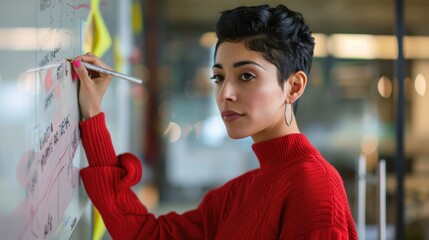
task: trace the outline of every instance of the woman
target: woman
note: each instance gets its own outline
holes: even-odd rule
[[[86,69],[81,64],[81,60],[108,68],[101,60],[90,54],[77,57],[73,62],[74,68],[81,81],[79,100],[85,120],[80,123],[82,142],[90,165],[80,172],[88,195],[101,214],[109,232],[114,239],[349,239],[357,239],[355,228],[341,177],[300,132],[294,115],[298,100],[304,92],[312,61],[314,40],[309,29],[301,15],[281,5],[274,8],[264,5],[253,7],[241,7],[223,12],[216,26],[218,41],[216,45],[212,78],[216,84],[215,98],[229,136],[234,139],[251,136],[254,142],[252,148],[258,159],[260,167],[246,173],[207,193],[197,208],[180,215],[173,212],[157,218],[148,212],[130,188],[140,180],[142,172],[140,161],[133,154],[127,153],[116,156],[100,105],[111,78],[103,74],[90,78]]]

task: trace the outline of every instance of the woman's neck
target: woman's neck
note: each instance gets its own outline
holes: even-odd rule
[[[297,123],[295,119],[295,117],[293,117],[292,121],[288,126],[285,121],[282,121],[270,128],[266,129],[262,132],[257,133],[251,136],[254,142],[256,143],[265,141],[283,136],[287,135],[292,134],[300,133],[300,131]]]

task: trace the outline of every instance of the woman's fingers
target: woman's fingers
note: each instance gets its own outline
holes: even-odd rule
[[[85,118],[87,118],[97,115],[101,110],[101,102],[104,95],[110,83],[112,76],[105,74],[101,74],[97,72],[86,69],[83,63],[87,62],[100,67],[111,69],[111,68],[96,56],[91,54],[87,54],[76,57],[72,62],[74,70],[79,77],[81,82],[79,92],[79,102],[81,106],[81,110]]]
[[[77,66],[82,65],[78,63],[86,62],[106,69],[113,70],[110,66],[105,63],[96,56],[91,54],[92,53],[88,53],[84,55],[82,55],[74,59],[73,63],[75,63],[76,61]],[[94,81],[107,80],[105,79],[110,80],[112,77],[110,75],[91,70],[86,69],[87,71],[86,75],[89,75],[92,80]]]
[[[107,69],[112,70],[112,68],[105,63],[99,58],[91,53],[86,53],[86,54],[79,57],[80,60],[86,62],[102,67]]]

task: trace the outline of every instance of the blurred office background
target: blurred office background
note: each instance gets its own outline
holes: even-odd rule
[[[398,84],[396,59],[397,55],[395,0],[372,0],[242,1],[212,0],[208,1],[188,0],[142,0],[133,2],[133,11],[141,10],[141,15],[133,18],[133,25],[142,25],[140,30],[125,32],[132,37],[126,69],[131,74],[146,80],[143,86],[113,81],[103,104],[114,143],[118,152],[129,151],[140,157],[144,166],[143,180],[134,189],[149,209],[157,215],[172,211],[182,212],[196,207],[205,192],[253,168],[259,167],[251,149],[252,139],[230,140],[227,136],[216,106],[213,94],[213,84],[210,79],[214,43],[214,25],[221,11],[241,5],[269,4],[273,6],[283,4],[302,13],[316,37],[315,55],[307,89],[301,100],[297,116],[301,130],[343,177],[353,215],[357,220],[357,167],[360,156],[365,156],[367,173],[365,218],[367,226],[366,239],[377,239],[377,200],[374,176],[379,159],[385,159],[387,167],[386,212],[388,239],[393,239],[397,214],[397,191],[395,162],[396,158]],[[429,0],[410,0],[404,2],[404,32],[405,76],[403,80],[405,94],[404,109],[404,218],[406,239],[429,239],[429,131],[429,26]],[[124,30],[116,26],[119,19],[103,12],[106,23],[119,33]],[[5,100],[7,92],[5,79],[0,77],[0,98]],[[114,53],[111,49],[103,59],[108,63],[114,65]],[[6,101],[0,101],[0,108],[4,110]],[[9,140],[0,137],[2,146]]]

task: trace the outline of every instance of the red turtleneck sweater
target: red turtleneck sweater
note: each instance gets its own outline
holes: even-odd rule
[[[294,134],[251,145],[260,163],[260,168],[248,172],[207,193],[197,208],[180,215],[174,212],[155,218],[141,203],[130,187],[139,182],[142,174],[141,162],[134,155],[127,153],[116,156],[105,122],[104,113],[80,123],[82,141],[90,166],[81,170],[81,176],[88,195],[100,213],[111,236],[115,239],[261,239],[357,239],[354,222],[351,214],[342,180],[337,171],[327,162],[302,134]]]

